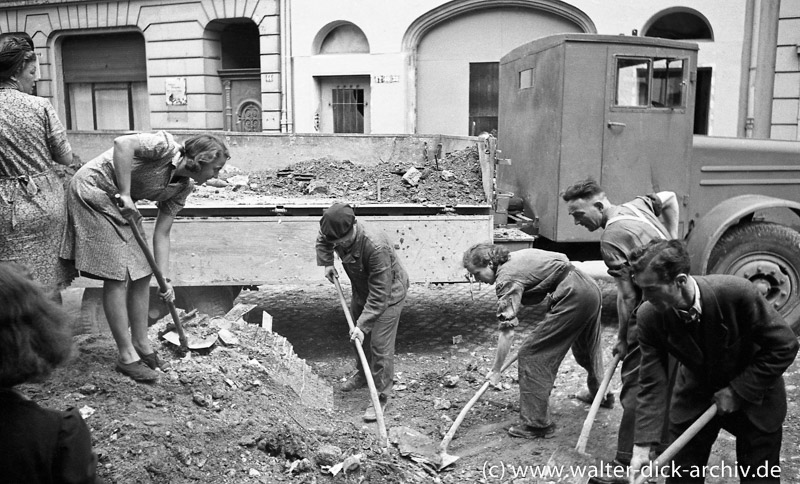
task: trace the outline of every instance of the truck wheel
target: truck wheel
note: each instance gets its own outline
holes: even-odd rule
[[[110,331],[104,310],[102,297],[103,289],[99,288],[90,287],[84,289],[82,298],[79,318],[73,329],[73,334],[89,334],[110,333]]]
[[[793,329],[796,335],[800,335],[800,234],[788,227],[774,223],[762,222],[754,222],[735,227],[726,233],[712,250],[709,262],[709,273],[730,274],[747,278],[757,286],[765,297]]]
[[[191,286],[187,287],[177,288],[184,294],[181,294],[183,300],[186,301],[186,305],[196,309],[200,312],[212,317],[225,315],[233,306],[233,302],[241,289],[239,286]]]

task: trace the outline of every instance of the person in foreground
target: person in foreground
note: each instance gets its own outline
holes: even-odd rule
[[[135,219],[140,232],[144,233],[135,201],[145,199],[157,202],[158,212],[153,235],[154,259],[166,279],[169,267],[170,233],[175,216],[183,207],[195,183],[204,183],[217,175],[229,158],[228,149],[222,141],[211,135],[192,136],[182,144],[175,142],[171,134],[160,131],[156,133],[140,133],[121,136],[115,139],[114,147],[82,166],[71,180],[67,193],[69,217],[61,248],[61,257],[73,261],[83,276],[103,280],[103,304],[106,317],[119,352],[116,370],[137,381],[155,381],[158,376],[155,368],[166,369],[167,363],[157,355],[148,338],[149,287],[152,270],[128,223],[128,217]],[[166,300],[174,300],[174,291],[171,286],[160,296]],[[121,208],[112,198],[120,194]]]
[[[352,208],[349,204],[335,203],[323,212],[316,244],[317,265],[324,267],[324,276],[333,283],[336,274],[334,266],[334,253],[338,254],[352,285],[351,310],[356,326],[350,333],[351,339],[362,344],[383,409],[388,405],[393,386],[395,342],[400,318],[409,285],[409,280],[406,272],[399,260],[391,242],[384,232],[371,232],[366,225],[357,222]],[[349,391],[365,386],[367,382],[360,360],[356,354],[357,372],[344,383],[340,390]],[[375,421],[378,417],[371,403],[363,415],[364,421]]]
[[[14,263],[0,263],[0,371],[0,467],[2,474],[0,481],[10,484],[64,483],[69,484],[95,483],[97,458],[92,449],[90,431],[76,408],[60,411],[41,407],[15,388],[18,384],[40,382],[47,378],[54,369],[71,357],[72,340],[69,330],[69,318],[39,285],[30,278],[26,270]]]
[[[667,477],[667,483],[703,483],[705,478],[699,474],[707,463],[711,449],[720,429],[725,429],[736,437],[736,461],[740,482],[779,482],[782,426],[787,410],[786,393],[782,375],[794,360],[798,350],[798,342],[790,327],[760,293],[756,286],[744,278],[726,275],[689,276],[689,256],[681,240],[652,242],[635,250],[631,256],[635,282],[642,289],[644,301],[638,313],[641,362],[634,451],[631,463],[632,477],[649,461],[650,452],[660,438],[662,417],[667,408],[667,357],[672,354],[678,361],[677,380],[672,391],[669,431],[671,441],[680,436],[712,403],[717,405],[717,414],[675,457],[673,463],[679,471]]]
[[[617,479],[613,475],[626,475],[632,454],[634,439],[635,416],[640,356],[637,334],[636,309],[641,303],[641,293],[631,280],[629,255],[635,248],[652,240],[676,238],[679,220],[679,206],[676,194],[668,190],[637,197],[631,201],[618,205],[611,203],[604,190],[596,181],[589,179],[574,184],[565,190],[562,197],[576,225],[581,225],[591,232],[602,229],[600,241],[601,254],[609,273],[614,279],[617,290],[618,335],[613,354],[623,357],[620,372],[622,384],[619,396],[623,411],[618,431],[617,448],[614,461],[615,469],[612,476],[592,478],[592,482],[603,484],[624,483],[626,479]],[[579,395],[578,399],[590,403],[593,395]]]
[[[487,243],[478,243],[463,254],[463,265],[475,280],[496,286],[499,339],[494,365],[487,378],[495,386],[499,383],[500,373],[514,339],[515,329],[519,324],[518,313],[522,305],[537,304],[547,299],[547,311],[543,319],[534,326],[519,348],[518,363],[521,423],[510,427],[507,432],[512,436],[527,438],[549,438],[554,434],[556,426],[549,412],[549,398],[559,367],[570,347],[576,360],[587,372],[587,387],[592,396],[596,394],[603,374],[603,365],[600,344],[600,329],[601,293],[596,283],[579,269],[575,268],[564,254],[535,249],[527,249],[511,252],[501,246]],[[610,394],[604,398],[603,406],[610,407],[614,404]]]

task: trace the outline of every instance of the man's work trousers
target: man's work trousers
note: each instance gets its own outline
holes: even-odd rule
[[[728,415],[716,417],[702,428],[700,432],[673,458],[674,468],[682,470],[681,476],[668,476],[666,484],[685,484],[703,483],[702,471],[708,477],[723,477],[725,482],[737,482],[746,483],[780,483],[780,453],[782,441],[782,428],[778,428],[775,432],[765,432],[757,428],[741,410]],[[724,461],[714,467],[705,468],[713,445],[722,427],[736,437],[736,462]],[[669,431],[672,441],[685,431],[694,421],[690,420],[680,424],[671,423]],[[738,463],[738,468],[733,467]]]
[[[587,385],[592,393],[596,393],[603,374],[603,366],[600,342],[600,327],[601,293],[595,282],[580,271],[573,271],[562,281],[551,295],[551,304],[543,319],[523,341],[519,350],[519,360],[520,412],[523,423],[535,427],[545,427],[551,424],[548,402],[559,367],[570,347],[577,363],[588,371]]]
[[[365,335],[365,339],[362,347],[371,370],[377,392],[387,397],[391,395],[393,385],[395,344],[400,316],[405,303],[405,299],[389,307],[376,320],[371,332]],[[360,316],[363,307],[352,307],[354,320]],[[363,367],[355,349],[358,372],[363,375]]]

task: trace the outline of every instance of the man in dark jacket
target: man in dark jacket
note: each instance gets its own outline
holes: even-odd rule
[[[702,473],[719,430],[723,427],[737,438],[737,472],[741,482],[779,482],[779,458],[782,440],[782,425],[787,409],[786,396],[782,374],[792,363],[798,350],[798,342],[789,326],[764,298],[753,284],[742,278],[724,275],[689,276],[689,258],[682,241],[653,241],[631,253],[634,280],[642,291],[645,302],[638,311],[639,341],[641,350],[640,387],[636,417],[635,443],[631,469],[635,472],[648,461],[651,447],[659,441],[667,400],[667,356],[672,355],[679,361],[677,380],[672,393],[670,412],[670,436],[673,440],[682,433],[714,402],[717,406],[717,414],[676,456],[667,483],[685,483],[704,482]]]
[[[333,283],[336,272],[333,265],[335,252],[339,257],[352,285],[351,312],[357,325],[350,334],[352,340],[358,340],[363,346],[381,403],[385,409],[393,387],[395,341],[400,317],[409,284],[408,277],[393,248],[393,244],[384,233],[369,231],[363,224],[357,223],[352,206],[338,202],[324,211],[320,224],[320,231],[316,241],[317,265],[324,266],[326,278]],[[359,359],[356,354],[357,372],[344,383],[341,389],[348,392],[366,385],[366,378]],[[376,421],[375,409],[370,405],[363,416],[366,421]]]

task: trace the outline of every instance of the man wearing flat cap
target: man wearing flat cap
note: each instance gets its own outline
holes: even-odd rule
[[[324,211],[320,223],[320,231],[316,241],[317,265],[324,266],[324,276],[333,283],[336,273],[334,266],[334,252],[338,255],[352,285],[351,310],[356,326],[350,335],[352,340],[358,339],[362,344],[383,409],[388,403],[393,386],[395,341],[400,316],[409,284],[408,276],[401,264],[388,237],[383,232],[373,232],[356,221],[353,209],[349,204],[336,203]],[[356,353],[357,372],[341,386],[343,392],[366,386],[366,376]],[[370,404],[363,417],[367,422],[376,420],[375,408]]]

